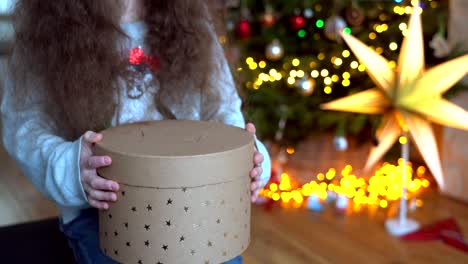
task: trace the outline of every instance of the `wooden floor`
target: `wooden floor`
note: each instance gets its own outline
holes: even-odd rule
[[[384,220],[389,211],[379,210],[373,215],[366,210],[361,212],[344,215],[338,214],[332,208],[328,208],[321,212],[313,212],[303,209],[284,208],[278,206],[269,211],[257,206],[253,211],[253,218],[252,243],[244,255],[248,264],[266,263],[277,264],[283,263],[294,264],[316,263],[320,264],[337,263],[386,263],[390,264],[417,263],[425,264],[430,263],[468,263],[468,254],[449,247],[439,242],[405,242],[388,235],[384,228]],[[427,224],[448,217],[454,217],[468,236],[468,206],[438,195],[427,198],[424,206],[416,211],[411,215],[423,224]]]
[[[391,213],[392,209],[377,211],[373,213],[363,209],[360,213],[338,214],[331,208],[327,208],[324,212],[318,213],[302,209],[284,208],[278,205],[269,210],[265,210],[263,206],[255,206],[253,210],[252,241],[250,246],[244,254],[245,264],[274,264],[373,263],[395,264],[410,263],[468,263],[468,254],[453,249],[439,242],[404,242],[389,236],[382,225],[387,214]],[[29,182],[20,174],[4,151],[0,147],[0,226],[46,218],[57,215],[57,211],[52,204],[36,192]],[[468,205],[437,195],[429,195],[424,201],[424,206],[414,212],[412,216],[424,223],[428,223],[448,217],[454,217],[468,236]]]

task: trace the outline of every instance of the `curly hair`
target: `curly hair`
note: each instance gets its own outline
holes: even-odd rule
[[[19,0],[15,9],[14,20],[16,35],[10,65],[12,72],[16,102],[20,105],[30,101],[25,99],[38,94],[42,100],[41,105],[43,111],[63,137],[70,140],[75,139],[88,130],[98,131],[108,127],[119,104],[114,95],[119,92],[117,82],[119,78],[126,80],[129,74],[125,51],[117,44],[125,35],[119,25],[123,8],[120,0],[63,0],[59,1]],[[196,94],[201,95],[200,111],[200,119],[205,120],[221,119],[217,115],[220,102],[220,94],[210,79],[221,66],[214,62],[213,47],[215,34],[211,28],[216,17],[211,9],[214,5],[203,0],[143,0],[145,11],[144,20],[149,29],[146,39],[150,52],[158,57],[162,68],[154,75],[160,85],[153,104],[165,118],[183,119],[187,117],[173,113],[170,109],[175,105],[182,106],[187,103],[186,98]]]

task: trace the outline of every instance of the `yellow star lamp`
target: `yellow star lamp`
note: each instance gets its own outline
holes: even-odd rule
[[[443,98],[442,94],[448,90],[468,72],[468,55],[462,56],[427,70],[425,70],[423,37],[420,14],[420,9],[415,7],[410,19],[408,31],[403,41],[397,67],[393,70],[386,59],[354,37],[348,34],[342,33],[342,37],[359,60],[366,66],[366,70],[377,87],[321,105],[321,109],[370,114],[383,114],[383,120],[377,132],[378,145],[371,149],[366,165],[366,169],[373,167],[397,140],[401,136],[409,132],[411,136],[440,187],[444,186],[444,180],[436,140],[431,126],[432,122],[461,129],[468,130],[468,112]]]

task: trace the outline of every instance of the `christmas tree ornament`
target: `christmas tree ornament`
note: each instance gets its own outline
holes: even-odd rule
[[[312,8],[308,7],[309,8],[305,8],[303,13],[305,18],[310,19],[314,16],[314,10],[313,12]]]
[[[326,202],[329,203],[336,201],[337,197],[337,193],[333,191],[329,190],[327,190],[327,195]]]
[[[226,27],[227,31],[231,32],[236,28],[236,24],[235,20],[231,19],[227,19],[226,22]]]
[[[392,146],[399,138],[402,145],[403,164],[407,163],[409,149],[407,139],[411,136],[440,187],[444,187],[445,183],[434,133],[430,121],[460,129],[468,130],[468,113],[462,108],[444,99],[441,95],[468,73],[468,54],[436,66],[429,70],[425,70],[423,36],[420,12],[412,12],[407,33],[403,41],[397,68],[393,69],[387,60],[353,36],[342,33],[341,35],[358,59],[366,66],[365,68],[371,78],[378,87],[321,105],[322,109],[371,114],[383,114],[383,120],[377,136],[379,145],[372,149],[366,165],[368,171]],[[406,199],[400,199],[400,212],[399,219],[390,219],[385,223],[389,233],[399,236],[417,229],[419,225],[416,221],[407,218],[406,205]],[[406,183],[406,169],[402,173],[402,181]],[[406,193],[407,188],[403,187],[402,194]]]
[[[338,195],[337,199],[336,200],[335,207],[336,205],[336,210],[341,213],[344,213],[348,207],[349,203],[349,199],[348,196],[344,195]]]
[[[323,210],[323,206],[318,195],[314,194],[312,194],[307,200],[307,208],[312,211],[321,211]]]
[[[348,149],[348,142],[345,136],[339,135],[341,136],[337,136],[333,139],[333,143],[336,150],[340,151],[344,151]]]
[[[355,5],[352,5],[352,6],[346,9],[345,14],[346,21],[351,25],[354,26],[360,26],[364,22],[365,16],[364,12],[362,9]]]
[[[273,8],[271,5],[267,5],[265,8],[265,12],[262,17],[261,20],[263,26],[268,28],[269,27],[273,26],[276,22],[277,18]]]
[[[340,34],[346,26],[346,22],[345,21],[342,17],[338,16],[332,16],[325,21],[324,32],[325,36],[329,39],[335,41],[339,39]]]
[[[265,54],[266,58],[272,61],[276,61],[282,59],[284,54],[284,49],[282,45],[278,39],[274,39],[266,48],[265,50]]]
[[[444,37],[442,34],[436,33],[433,37],[429,44],[429,46],[433,49],[433,53],[434,57],[439,58],[443,58],[448,56],[451,52],[451,48],[449,43]]]
[[[306,19],[303,16],[299,15],[293,15],[292,17],[291,15],[290,21],[292,28],[297,31],[305,27],[306,23]]]
[[[304,96],[308,96],[312,94],[314,90],[315,86],[315,81],[313,78],[309,78],[305,77],[300,79],[296,82],[296,88],[297,88],[299,93]]]
[[[246,19],[242,19],[237,23],[236,30],[236,34],[239,39],[246,39],[250,38],[251,34],[252,34],[251,23]]]

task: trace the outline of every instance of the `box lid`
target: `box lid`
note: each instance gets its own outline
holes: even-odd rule
[[[164,120],[160,121],[142,122],[113,127],[102,132],[104,136],[102,141],[96,144],[94,151],[95,155],[110,155],[113,161],[111,166],[98,170],[103,177],[125,184],[145,187],[168,188],[193,187],[230,181],[239,177],[246,176],[252,167],[252,158],[254,147],[254,140],[252,135],[243,129],[215,122],[197,121]]]

